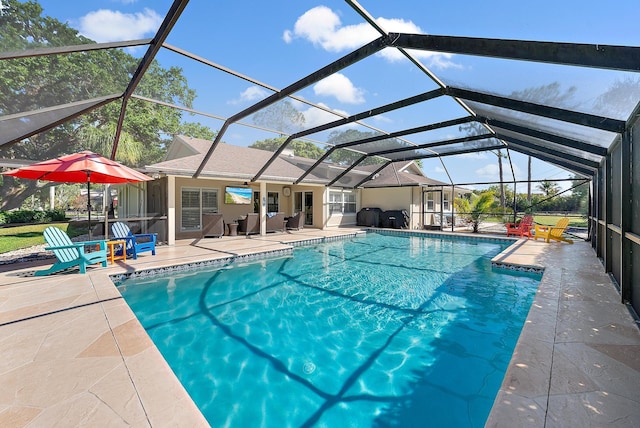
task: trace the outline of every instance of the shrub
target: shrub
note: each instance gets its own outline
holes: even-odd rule
[[[27,210],[17,210],[15,211],[10,211],[0,212],[0,224],[32,223],[47,223],[66,220],[66,215],[64,211],[60,210],[45,210],[41,211]]]

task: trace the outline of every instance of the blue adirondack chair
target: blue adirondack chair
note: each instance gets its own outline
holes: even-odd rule
[[[43,233],[44,238],[48,245],[45,249],[53,252],[58,260],[48,269],[36,271],[34,276],[43,276],[64,270],[73,267],[78,266],[81,273],[86,273],[86,267],[93,264],[102,263],[103,268],[107,266],[107,262],[106,241],[102,240],[93,241],[73,242],[65,232],[58,228],[53,226],[45,229]],[[96,248],[93,252],[84,252],[87,245]]]
[[[114,236],[112,239],[117,240],[126,240],[126,250],[127,256],[136,259],[138,254],[142,252],[151,251],[153,256],[157,253],[155,252],[156,242],[156,234],[133,234],[127,224],[121,222],[117,222],[112,225],[112,232]]]

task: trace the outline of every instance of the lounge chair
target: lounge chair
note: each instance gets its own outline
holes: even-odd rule
[[[103,268],[107,266],[107,260],[106,241],[102,240],[78,242],[73,242],[65,232],[58,228],[53,226],[45,229],[43,233],[44,238],[48,245],[45,249],[53,252],[58,260],[49,269],[41,270],[34,273],[35,276],[42,276],[65,270],[78,265],[80,273],[86,273],[86,267],[93,264],[102,263]],[[91,252],[85,252],[85,246],[90,246],[98,249]]]
[[[244,218],[238,220],[238,232],[246,235],[260,233],[260,221],[259,214],[255,213],[250,213]]]
[[[538,238],[545,239],[548,244],[550,240],[561,241],[566,242],[570,244],[574,244],[572,240],[562,236],[568,225],[569,221],[567,217],[559,219],[555,226],[547,226],[535,225],[535,234],[534,239],[537,240]]]
[[[452,227],[448,220],[446,216],[442,216],[439,214],[433,214],[433,219],[432,226],[438,227],[441,229],[448,228]]]
[[[203,213],[202,216],[202,238],[209,236],[222,237],[224,234],[224,222],[222,214],[210,213]]]
[[[532,237],[531,233],[531,229],[533,226],[533,215],[526,215],[517,223],[506,223],[507,236],[513,235],[517,235],[521,237]]]
[[[287,221],[286,228],[289,230],[293,229],[298,230],[303,229],[304,225],[304,216],[302,211],[298,212],[294,215],[288,218]]]
[[[112,239],[117,240],[126,240],[126,255],[136,260],[139,253],[151,251],[154,256],[156,253],[156,234],[133,234],[128,225],[122,222],[117,222],[112,225],[112,232],[114,236]]]

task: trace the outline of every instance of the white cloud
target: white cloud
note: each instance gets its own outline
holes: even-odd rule
[[[472,152],[470,153],[464,153],[457,156],[464,157],[475,159],[488,159],[487,152]]]
[[[435,173],[439,174],[443,174],[446,173],[446,170],[443,168],[439,166],[436,166],[434,169]]]
[[[310,106],[307,110],[298,109],[305,116],[305,128],[311,128],[331,122],[340,119],[340,116],[335,115],[321,109]],[[337,113],[348,116],[348,113],[341,110],[331,109]],[[319,106],[327,108],[327,106],[321,103],[318,103]]]
[[[475,173],[480,177],[488,180],[499,181],[499,168],[496,157],[495,163],[488,164],[483,167],[476,170]],[[505,182],[509,182],[513,180],[511,168],[506,160],[503,160],[503,178]],[[515,163],[512,167],[517,179],[522,176],[522,170]]]
[[[327,51],[334,52],[340,52],[354,50],[379,37],[379,33],[367,23],[343,26],[339,16],[327,6],[319,6],[309,10],[299,17],[294,26],[293,30],[286,30],[283,34],[283,39],[286,43],[290,43],[296,38],[304,39]],[[385,31],[406,33],[423,34],[426,33],[412,22],[401,19],[392,19],[380,17],[375,20]],[[412,55],[434,68],[444,68],[458,66],[450,60],[451,54],[427,52],[413,50]],[[404,57],[396,48],[386,48],[378,54],[390,62],[402,61]]]
[[[241,93],[239,98],[230,101],[227,103],[234,105],[248,103],[253,102],[264,99],[272,93],[258,86],[253,85],[248,88]]]
[[[499,178],[499,168],[496,162],[475,170],[475,173],[478,177],[490,180],[495,180],[496,182]]]
[[[354,104],[359,104],[364,102],[363,90],[355,87],[351,81],[347,77],[340,73],[336,73],[316,83],[313,88],[315,94],[319,96],[334,97],[339,101],[343,103]]]
[[[293,40],[294,36],[292,32],[289,30],[285,30],[283,34],[283,41],[284,39],[285,43],[290,44]]]
[[[103,42],[129,40],[139,39],[149,34],[155,33],[162,22],[162,17],[153,10],[146,8],[141,12],[129,14],[118,11],[103,9],[91,12],[80,18],[79,28],[81,33],[85,36],[97,42]]]
[[[390,118],[384,115],[378,115],[373,117],[373,120],[377,122],[387,124],[395,122]]]

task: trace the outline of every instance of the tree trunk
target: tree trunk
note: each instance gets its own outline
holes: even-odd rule
[[[531,206],[532,196],[531,180],[532,176],[532,157],[528,155],[528,173],[527,194],[527,203],[529,207]]]
[[[0,188],[1,201],[0,206],[0,210],[5,210],[20,209],[26,199],[38,190],[36,180],[23,180],[23,186],[17,184],[16,180],[12,177],[8,176],[4,176]]]
[[[503,172],[502,155],[500,150],[498,150],[498,161],[499,167],[500,189],[500,205],[503,212],[504,212],[505,208],[505,194],[504,187]]]

